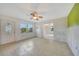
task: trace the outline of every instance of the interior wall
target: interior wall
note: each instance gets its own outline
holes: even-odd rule
[[[57,40],[61,41],[66,42],[67,38],[67,22],[66,24],[67,18],[66,17],[62,17],[62,18],[55,19],[53,20],[54,26],[54,36],[55,40]]]
[[[66,42],[67,38],[67,26],[66,19],[68,18],[64,17],[60,17],[62,18],[52,19],[47,21],[41,22],[38,24],[39,28],[41,29],[40,32],[36,32],[39,33],[36,35],[46,39],[51,39],[59,41]],[[49,30],[50,29],[43,28],[45,27],[42,25],[47,24],[49,24],[51,23],[55,24],[54,25],[54,30],[51,34],[53,35],[51,36],[47,36],[51,33],[50,32]],[[48,26],[48,28],[49,28],[49,25]]]
[[[39,22],[35,23],[35,24],[36,36],[40,38],[43,38],[43,27],[42,29],[43,24],[40,22]]]
[[[69,22],[67,22],[68,26],[68,41],[67,41],[69,45],[69,46],[71,49],[74,55],[79,56],[79,3],[76,3],[69,14],[68,17],[67,21]]]
[[[66,17],[60,17],[62,18],[53,19],[49,21],[49,23],[53,23],[54,25],[54,31],[53,33],[54,37],[53,35],[54,39],[55,40],[65,42],[66,42],[67,38],[67,26],[66,21]]]
[[[21,34],[19,26],[21,25],[19,25],[22,20],[21,20],[14,18],[6,16],[0,16],[1,22],[1,28],[0,26],[1,30],[1,39],[0,40],[1,44],[3,44],[11,42],[20,40],[25,39],[31,38],[36,36],[36,34],[34,28],[34,23],[31,22],[33,25],[33,32]],[[3,32],[4,29],[3,26],[5,23],[9,21],[13,21],[15,25],[13,26],[15,26],[14,31],[15,29],[15,39],[13,40],[6,39],[7,35],[6,37],[4,30]],[[27,21],[25,21],[29,23],[31,23]],[[2,25],[2,24],[3,24],[3,25]]]
[[[0,20],[0,44],[1,42],[1,18]]]

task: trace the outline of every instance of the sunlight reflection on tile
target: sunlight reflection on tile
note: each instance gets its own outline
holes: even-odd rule
[[[33,47],[34,47],[34,43],[31,41],[27,42],[26,44],[22,44],[18,49],[20,50],[17,50],[21,53],[18,54],[23,55],[27,54],[28,56],[28,53],[32,53]]]

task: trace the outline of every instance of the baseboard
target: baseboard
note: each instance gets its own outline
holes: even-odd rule
[[[4,43],[0,44],[0,46],[5,45],[7,45],[20,42],[26,40],[33,39],[31,38],[36,38],[36,36],[28,38],[27,39],[23,39],[19,40],[6,43]]]

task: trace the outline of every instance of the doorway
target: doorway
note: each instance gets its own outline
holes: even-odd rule
[[[54,27],[53,23],[47,23],[43,25],[43,34],[45,39],[48,39],[53,40],[54,38]]]
[[[1,24],[1,28],[2,36],[1,43],[3,44],[15,41],[15,22],[10,20],[2,20]]]

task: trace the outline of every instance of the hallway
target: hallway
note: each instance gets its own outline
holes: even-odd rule
[[[0,55],[5,56],[73,56],[73,55],[67,44],[63,42],[55,41],[50,41],[46,39],[36,38],[32,38],[32,39],[20,41],[15,43],[11,43],[4,45],[0,46]]]

